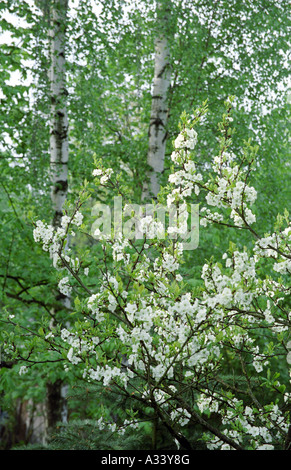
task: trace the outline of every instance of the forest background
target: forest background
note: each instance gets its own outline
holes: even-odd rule
[[[41,354],[35,355],[36,342],[48,331],[49,325],[66,325],[79,307],[80,300],[70,299],[59,288],[59,275],[34,240],[33,230],[38,219],[60,226],[62,214],[71,210],[83,187],[90,192],[92,198],[84,201],[82,211],[91,225],[94,219],[91,210],[96,202],[112,205],[113,192],[102,186],[92,188],[92,173],[98,161],[120,175],[119,188],[131,203],[139,204],[148,198],[156,199],[160,188],[166,185],[171,168],[172,141],[179,135],[180,116],[185,113],[195,120],[195,109],[207,105],[208,109],[198,124],[199,146],[195,162],[200,171],[209,170],[220,136],[219,124],[231,95],[232,126],[237,130],[231,136],[232,151],[240,156],[243,144],[258,146],[252,181],[257,193],[256,223],[262,234],[272,233],[278,214],[284,214],[290,199],[289,106],[289,6],[286,0],[231,1],[221,0],[96,1],[38,0],[33,1],[1,0],[1,17],[1,174],[0,178],[1,244],[0,280],[1,290],[1,449],[22,445],[49,446],[56,448],[155,448],[176,448],[173,435],[152,409],[135,409],[139,424],[124,438],[91,426],[103,416],[116,423],[120,412],[129,409],[128,400],[102,384],[86,383],[62,365],[64,358],[53,358],[44,347]],[[182,269],[188,288],[194,292],[201,287],[201,271],[206,259],[219,260],[232,243],[249,248],[251,243],[246,232],[232,230],[226,235],[224,226],[215,223],[211,228],[200,226],[198,249],[186,253]],[[102,256],[85,230],[72,243],[72,248],[89,268],[88,285],[94,287],[97,266]],[[204,448],[203,427],[200,423],[189,430],[194,448]],[[288,367],[280,355],[275,369],[288,383]],[[241,372],[233,366],[234,384],[240,384]],[[203,197],[197,194],[193,202],[203,204]],[[54,431],[61,421],[63,426]]]

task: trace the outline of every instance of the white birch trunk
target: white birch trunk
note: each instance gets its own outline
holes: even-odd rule
[[[50,173],[52,185],[51,193],[51,197],[53,212],[53,227],[59,227],[63,213],[63,206],[67,196],[68,186],[68,153],[69,149],[68,140],[68,119],[66,101],[67,92],[66,89],[66,61],[65,57],[66,37],[66,20],[68,8],[68,0],[51,0],[49,40],[50,42],[50,68],[49,73],[51,104],[50,131]],[[47,383],[46,412],[46,421],[45,440],[58,421],[65,421],[66,409],[64,396],[66,387],[59,379],[56,383]],[[67,297],[61,300],[65,308],[70,306],[70,299]]]
[[[63,205],[67,196],[68,180],[68,121],[66,105],[66,97],[67,93],[65,88],[66,80],[65,65],[66,20],[68,5],[68,0],[46,0],[39,5],[44,14],[49,14],[50,18],[49,40],[50,52],[50,64],[49,75],[51,104],[50,127],[50,173],[52,185],[51,197],[53,212],[53,226],[58,228],[63,212]],[[64,396],[65,387],[60,380],[55,383],[46,383],[46,398],[45,403],[35,405],[32,401],[24,402],[20,408],[24,410],[20,418],[25,430],[27,439],[29,432],[31,442],[41,442],[45,443],[50,432],[58,421],[67,421],[64,417],[66,410]],[[34,409],[34,405],[36,414],[32,411],[27,411],[28,407]],[[64,305],[68,304],[68,299],[64,299]]]
[[[155,54],[154,75],[152,93],[152,101],[150,122],[149,129],[149,144],[147,158],[147,163],[151,168],[148,174],[149,183],[145,183],[143,188],[142,199],[149,197],[156,197],[160,189],[159,178],[164,169],[164,164],[167,132],[166,130],[168,115],[167,95],[170,86],[171,74],[169,59],[169,54],[168,41],[166,36],[168,16],[169,12],[170,2],[168,2],[168,8],[161,14],[158,10],[162,8],[162,2],[157,2],[157,28],[161,33],[156,37],[155,44]]]
[[[68,0],[56,0],[52,2],[51,13],[49,37],[50,43],[50,69],[49,73],[51,100],[50,141],[50,169],[52,186],[51,197],[54,214],[53,225],[58,227],[63,211],[63,205],[66,199],[68,186],[68,119],[66,105],[66,96],[67,94],[65,86],[66,82],[65,57],[66,31],[66,19],[68,4]]]

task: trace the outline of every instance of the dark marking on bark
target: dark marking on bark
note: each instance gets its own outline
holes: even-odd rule
[[[164,66],[159,73],[158,72],[157,78],[162,78],[163,75],[165,71],[168,66],[168,64],[165,64]]]
[[[160,119],[162,118],[154,118],[156,119],[152,119],[150,123],[150,127],[153,126],[157,127],[157,128],[161,126],[162,127],[164,128],[165,126],[162,120]]]
[[[56,194],[61,191],[64,192],[66,192],[68,188],[68,182],[67,180],[63,181],[64,180],[59,180],[55,182],[53,189],[53,194]]]

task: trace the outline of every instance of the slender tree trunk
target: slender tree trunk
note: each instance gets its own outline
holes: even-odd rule
[[[51,195],[53,214],[53,226],[56,228],[60,226],[61,218],[63,214],[63,205],[67,197],[68,185],[68,120],[66,102],[67,93],[66,88],[66,61],[65,57],[66,37],[66,24],[68,5],[68,0],[51,0],[50,9],[50,27],[49,31],[50,51],[50,68],[49,73],[51,104],[50,131],[50,171],[52,186]],[[53,383],[49,382],[47,385],[46,408],[46,437],[55,427],[57,422],[64,420],[65,411],[64,386],[59,380]],[[70,305],[69,298],[64,298],[63,302],[64,308]]]
[[[48,382],[46,388],[46,404],[45,402],[46,410],[46,426],[45,439],[47,439],[48,435],[54,430],[58,422],[66,421],[66,410],[64,392],[65,394],[65,389],[64,385],[60,379],[55,382]]]
[[[171,1],[158,0],[157,5],[157,35],[155,41],[155,55],[154,74],[152,92],[152,101],[150,122],[149,129],[149,142],[147,158],[147,163],[151,168],[147,176],[149,181],[145,183],[143,188],[142,199],[150,197],[156,197],[160,189],[159,178],[164,169],[164,163],[167,133],[166,128],[167,124],[168,112],[167,98],[171,77],[171,69],[169,59],[169,50],[167,34],[168,29],[168,23],[171,11]]]
[[[50,142],[50,164],[52,187],[51,197],[54,213],[53,224],[57,227],[63,214],[63,205],[66,199],[68,187],[68,119],[66,105],[66,100],[67,92],[65,87],[66,83],[65,58],[66,32],[66,18],[68,6],[68,0],[52,0],[50,26],[49,36],[50,40],[50,59],[51,63],[49,73],[51,100]]]

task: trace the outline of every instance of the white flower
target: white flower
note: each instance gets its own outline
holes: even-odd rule
[[[135,304],[127,303],[127,307],[126,305],[125,310],[127,313],[129,321],[131,321],[131,323],[134,319],[134,316],[137,311],[137,306]]]
[[[27,373],[28,371],[28,370],[27,366],[21,366],[19,371],[19,375],[23,375]]]
[[[258,373],[262,371],[263,369],[263,367],[262,362],[261,362],[254,360],[253,363],[254,368],[255,368]]]
[[[67,277],[65,277],[59,281],[58,286],[59,290],[62,294],[66,296],[70,295],[72,288],[69,284],[69,278]]]
[[[64,215],[63,217],[62,215],[61,222],[61,227],[64,229],[66,229],[71,220],[69,216]]]
[[[195,163],[191,160],[187,161],[189,162],[186,162],[184,166],[186,171],[189,173],[194,173],[196,169]]]
[[[257,197],[257,191],[252,187],[246,186],[245,189],[246,200],[251,204],[253,204],[255,201]]]
[[[66,329],[64,327],[61,331],[61,337],[63,341],[67,341],[68,337],[70,336],[70,332]]]
[[[104,170],[100,169],[96,169],[92,171],[93,176],[101,176],[100,181],[101,185],[102,184],[106,183],[113,172],[114,171],[110,168]]]
[[[118,282],[114,276],[108,275],[108,282],[112,285],[113,285],[114,288],[117,292],[118,290]]]
[[[78,211],[77,211],[72,221],[72,223],[78,226],[80,226],[82,223],[83,219],[83,215]]]
[[[183,134],[180,133],[176,139],[175,140],[174,145],[176,149],[178,149],[183,148],[185,144],[185,140]]]
[[[107,175],[103,175],[100,180],[100,183],[103,184],[107,182],[109,178],[109,176]]]
[[[108,304],[108,309],[112,312],[114,312],[115,311],[117,306],[117,302],[115,298],[112,294],[109,294],[108,296],[109,306]]]
[[[205,320],[207,313],[206,307],[200,309],[199,310],[196,316],[196,321],[200,323],[201,322]]]
[[[174,163],[178,163],[179,155],[179,153],[174,151],[174,153],[173,151],[171,155],[171,159]]]
[[[291,272],[291,260],[285,260],[287,261],[283,261],[274,264],[273,269],[277,272],[281,273],[282,274],[287,274]]]
[[[254,420],[254,416],[253,409],[248,406],[246,406],[245,409],[245,416],[247,416],[250,421],[253,421]]]
[[[162,266],[164,270],[171,272],[176,270],[179,268],[179,264],[175,259],[173,256],[168,253],[164,253],[163,255]]]
[[[102,175],[102,170],[100,169],[94,169],[92,173],[93,176],[98,176]]]
[[[193,129],[186,128],[186,132],[188,137],[188,139],[185,143],[186,147],[190,149],[194,149],[197,142],[197,134],[195,130]]]
[[[256,217],[249,208],[245,208],[245,217],[246,221],[249,225],[255,222],[256,221]]]
[[[54,228],[50,225],[45,225],[42,221],[38,220],[36,223],[36,226],[34,230],[33,229],[33,234],[35,242],[37,242],[42,241],[43,245],[43,250],[47,251],[50,243],[51,243],[53,238],[54,232]]]
[[[67,357],[70,362],[75,365],[79,363],[82,360],[79,358],[80,357],[74,356],[74,352],[73,348],[74,347],[70,348],[69,353],[68,351]]]
[[[186,132],[189,138],[193,140],[197,139],[197,134],[195,130],[193,129],[186,128]]]

